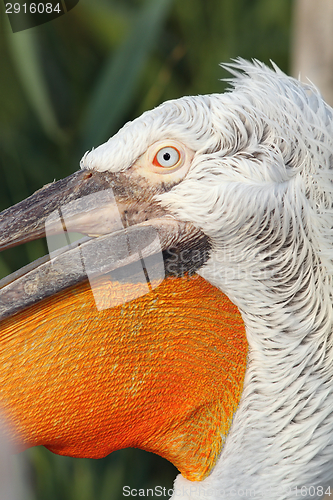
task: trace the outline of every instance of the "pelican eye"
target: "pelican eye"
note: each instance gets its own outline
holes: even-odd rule
[[[179,162],[181,157],[180,152],[174,147],[168,146],[170,147],[164,147],[159,150],[156,154],[152,163],[156,166],[166,168],[172,168],[176,166]]]

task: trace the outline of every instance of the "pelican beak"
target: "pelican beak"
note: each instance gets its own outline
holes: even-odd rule
[[[92,279],[120,268],[128,270],[127,277],[138,274],[135,262],[145,259],[145,273],[140,274],[150,282],[154,280],[156,286],[167,276],[183,276],[186,272],[194,273],[209,257],[209,239],[191,224],[178,221],[155,202],[148,186],[144,189],[132,185],[128,174],[81,170],[62,180],[48,184],[25,200],[3,211],[0,215],[0,251],[46,236],[51,255],[37,261],[0,281],[0,319],[17,312],[45,298],[87,279]],[[195,251],[195,259],[188,256]]]
[[[135,185],[128,173],[103,173],[83,169],[65,179],[46,186],[27,199],[0,214],[0,249],[5,249],[46,235],[51,254],[6,278],[0,284],[0,399],[2,410],[13,426],[12,439],[22,447],[43,445],[55,453],[72,456],[99,458],[124,447],[138,447],[161,455],[173,463],[187,479],[196,480],[205,479],[216,463],[241,395],[246,364],[247,346],[242,320],[236,307],[217,289],[194,273],[209,257],[209,239],[191,224],[178,221],[154,200],[154,189],[146,183]],[[53,245],[55,236],[64,239],[60,248]],[[76,242],[72,237],[73,232],[84,236]]]

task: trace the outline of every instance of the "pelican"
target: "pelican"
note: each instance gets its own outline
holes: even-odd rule
[[[41,444],[58,454],[98,458],[123,447],[134,446],[158,453],[174,463],[181,473],[175,480],[173,498],[191,500],[252,497],[285,500],[295,497],[320,498],[330,493],[328,484],[332,476],[333,441],[332,260],[333,255],[332,180],[333,137],[332,110],[311,84],[304,84],[259,62],[239,59],[225,66],[232,74],[230,90],[223,94],[191,96],[169,101],[126,124],[113,138],[82,156],[81,170],[62,180],[53,182],[0,215],[0,250],[40,237],[75,232],[85,236],[80,242],[51,252],[51,260],[43,259],[4,280],[0,293],[1,330],[1,409],[11,425],[11,438],[23,448]],[[139,279],[136,264],[141,262],[146,280]]]

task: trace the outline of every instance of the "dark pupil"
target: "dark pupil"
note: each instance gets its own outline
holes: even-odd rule
[[[165,161],[169,161],[171,157],[170,153],[166,152],[165,154],[164,152],[163,158]]]

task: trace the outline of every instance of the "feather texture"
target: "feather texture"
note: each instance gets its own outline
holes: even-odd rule
[[[242,399],[218,462],[210,476],[200,483],[192,483],[179,476],[175,483],[174,499],[258,498],[289,499],[296,494],[294,488],[303,488],[302,498],[319,498],[332,475],[333,441],[332,332],[333,216],[332,182],[333,134],[332,110],[322,99],[317,89],[287,76],[276,67],[270,69],[257,61],[249,62],[239,59],[225,66],[233,75],[231,91],[221,95],[186,97],[165,103],[128,124],[105,144],[84,155],[82,167],[113,171],[126,170],[155,141],[169,138],[181,141],[195,152],[190,170],[184,179],[155,198],[180,220],[192,222],[211,239],[213,250],[209,260],[199,274],[226,293],[242,313],[250,346],[249,359]]]

